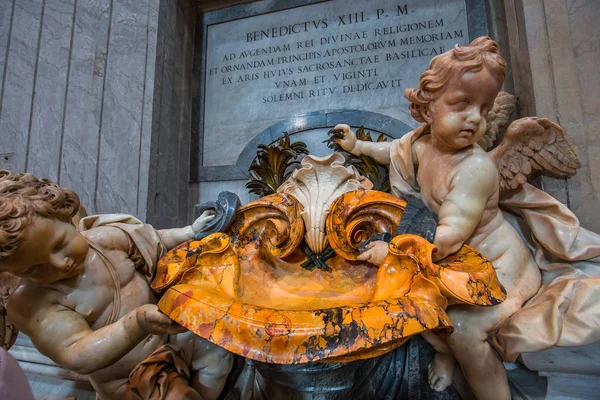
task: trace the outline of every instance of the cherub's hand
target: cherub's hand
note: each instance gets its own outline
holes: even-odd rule
[[[389,245],[386,241],[377,240],[368,244],[366,247],[368,250],[357,257],[357,259],[363,261],[367,261],[379,267],[383,262],[389,251]]]
[[[192,230],[194,235],[201,231],[206,224],[215,218],[215,213],[212,211],[207,211],[209,210],[205,211],[193,222],[192,226]]]
[[[357,142],[357,138],[355,134],[348,125],[344,124],[338,124],[332,129],[339,131],[343,134],[343,138],[333,138],[333,140],[341,146],[345,151],[352,152]]]
[[[161,312],[155,304],[147,304],[136,308],[136,317],[138,324],[142,330],[150,334],[162,335],[163,334],[178,334],[186,331],[186,329],[172,320],[166,315]]]

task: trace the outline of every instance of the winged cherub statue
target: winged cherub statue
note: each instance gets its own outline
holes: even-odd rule
[[[469,385],[478,399],[511,399],[505,370],[501,361],[487,342],[488,336],[538,292],[542,281],[538,264],[520,235],[506,219],[499,207],[500,191],[515,190],[522,186],[533,171],[538,170],[561,176],[573,175],[580,164],[561,127],[544,118],[522,118],[509,125],[501,145],[489,152],[485,152],[494,142],[498,133],[505,127],[514,108],[514,96],[499,93],[505,77],[505,62],[499,54],[498,45],[489,37],[479,37],[468,46],[457,46],[432,60],[428,70],[421,75],[418,88],[406,90],[405,97],[411,102],[410,113],[417,121],[427,123],[393,142],[368,142],[358,140],[347,124],[334,127],[344,135],[334,139],[345,150],[355,155],[368,154],[382,164],[389,165],[392,192],[401,197],[409,195],[418,196],[430,210],[438,214],[439,220],[433,244],[437,247],[435,261],[457,252],[465,243],[479,251],[494,265],[499,279],[507,291],[507,299],[500,305],[484,308],[462,305],[451,306],[448,311],[455,328],[454,334],[444,338],[431,333],[424,335],[437,351],[429,373],[429,383],[440,392],[450,385],[456,360],[460,365]],[[389,251],[388,242],[376,241],[369,244],[368,250],[359,257],[379,266]],[[495,121],[488,126],[486,119],[491,115]]]

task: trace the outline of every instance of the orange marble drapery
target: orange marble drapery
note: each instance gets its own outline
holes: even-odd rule
[[[465,247],[458,256],[433,264],[431,256],[436,247],[415,235],[401,235],[392,240],[388,256],[380,267],[356,260],[358,243],[371,235],[382,231],[395,232],[406,203],[392,195],[378,191],[356,190],[340,196],[331,206],[327,221],[327,237],[336,255],[327,261],[328,271],[303,269],[300,264],[307,259],[300,246],[304,233],[301,204],[290,194],[276,194],[262,198],[241,208],[228,232],[211,235],[199,241],[188,242],[169,252],[159,263],[152,287],[157,290],[167,289],[159,303],[161,310],[190,330],[214,343],[242,356],[271,363],[292,364],[316,361],[348,361],[376,356],[391,350],[405,342],[410,336],[429,330],[450,334],[453,327],[445,311],[448,301],[480,305],[493,305],[504,300],[505,294],[490,263],[471,248]]]

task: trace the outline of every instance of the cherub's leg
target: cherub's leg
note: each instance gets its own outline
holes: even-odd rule
[[[217,398],[222,391],[228,375],[232,368],[233,364],[233,354],[189,331],[181,334],[170,336],[169,342],[176,345],[184,351],[185,359],[191,370],[192,375],[190,381],[190,386],[194,388],[201,395],[203,400],[213,400]]]
[[[449,309],[448,313],[455,328],[454,333],[448,337],[447,344],[460,365],[466,380],[477,399],[484,400],[491,399],[510,400],[510,392],[506,372],[500,359],[495,353],[487,341],[488,335],[501,323],[520,308],[523,302],[519,299],[509,296],[505,302],[497,306],[487,308],[470,306],[456,306]]]
[[[194,375],[192,376],[191,385],[202,394],[202,398],[206,400],[212,400],[217,398],[222,391],[226,382],[227,377],[233,366],[233,354],[226,350],[208,341],[198,337],[195,346],[194,356],[191,363]]]
[[[452,384],[453,375],[456,364],[456,360],[452,354],[450,349],[447,344],[445,338],[441,337],[430,331],[427,331],[421,334],[423,337],[436,351],[433,362],[428,365],[428,382],[431,388],[439,392],[443,391]]]
[[[214,400],[220,395],[225,385],[227,377],[233,365],[233,356],[231,353],[213,354],[201,360],[205,363],[199,370],[194,370],[191,382],[192,386],[202,394],[202,398],[206,400]]]

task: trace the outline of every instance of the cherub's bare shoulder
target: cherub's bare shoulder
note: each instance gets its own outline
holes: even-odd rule
[[[479,151],[474,151],[464,158],[457,166],[457,172],[454,179],[465,185],[471,185],[475,184],[489,190],[497,190],[499,179],[497,167],[493,160],[483,150]]]
[[[64,295],[56,290],[34,284],[28,283],[24,283],[17,288],[10,296],[7,305],[7,309],[10,319],[20,330],[29,335],[29,327],[33,324],[38,324],[55,310],[66,307],[60,304],[60,300]]]
[[[122,250],[126,251],[129,247],[129,237],[120,229],[113,226],[100,226],[82,232],[82,234],[96,244],[107,250]]]
[[[497,178],[498,173],[496,165],[494,162],[486,153],[482,151],[483,152],[473,152],[467,156],[462,160],[458,166],[459,170],[468,170],[476,174],[493,175]]]

